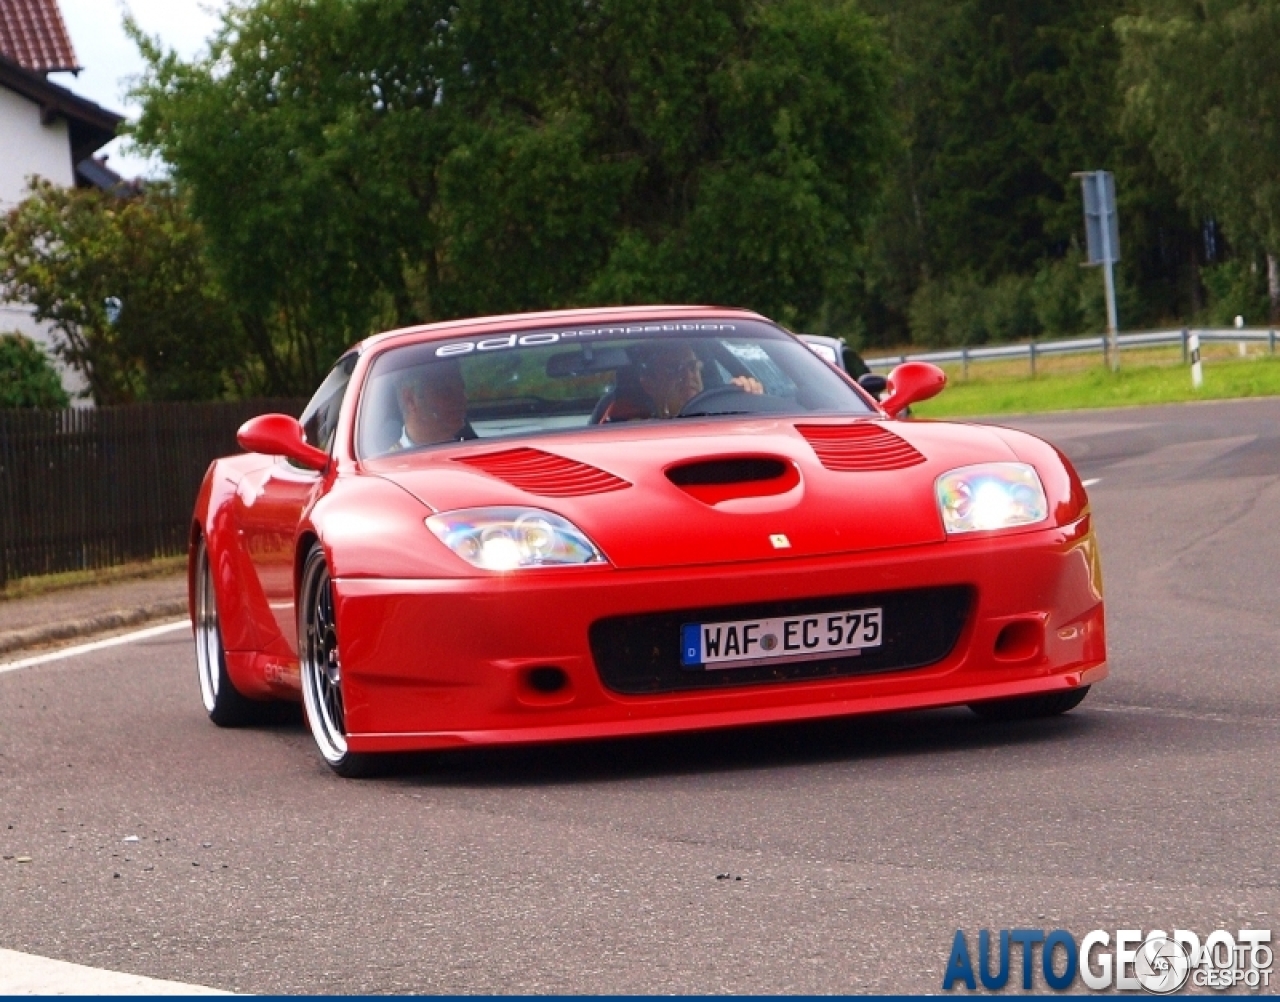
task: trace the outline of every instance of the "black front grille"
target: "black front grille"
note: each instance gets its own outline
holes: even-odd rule
[[[832,678],[914,669],[939,662],[953,650],[972,606],[973,590],[967,586],[949,586],[905,591],[870,593],[730,606],[722,606],[615,617],[596,622],[590,627],[589,638],[598,672],[607,688],[622,694],[644,694]],[[786,663],[772,662],[733,668],[685,668],[680,660],[681,627],[686,624],[800,616],[875,607],[883,608],[883,644],[855,655]]]

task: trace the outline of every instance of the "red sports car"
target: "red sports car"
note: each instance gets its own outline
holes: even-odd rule
[[[190,590],[202,700],[215,724],[236,725],[257,719],[265,701],[300,699],[320,754],[341,775],[366,773],[386,752],[649,734],[959,704],[993,716],[1041,716],[1069,711],[1106,672],[1102,581],[1086,493],[1070,463],[1053,446],[1022,432],[992,427],[895,419],[908,405],[940,392],[946,377],[933,366],[910,362],[894,371],[882,403],[783,329],[753,312],[713,308],[651,307],[530,314],[434,324],[372,336],[340,358],[300,418],[269,414],[244,424],[238,438],[248,454],[217,460],[202,483],[191,529]]]

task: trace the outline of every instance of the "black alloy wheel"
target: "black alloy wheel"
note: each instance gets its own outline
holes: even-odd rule
[[[313,545],[304,565],[299,600],[299,651],[305,716],[318,750],[328,765],[339,775],[349,778],[371,775],[382,760],[380,756],[352,752],[348,749],[345,707],[342,684],[342,667],[332,583],[323,550],[318,543]]]

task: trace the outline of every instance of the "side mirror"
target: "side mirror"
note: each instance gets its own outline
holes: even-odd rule
[[[329,457],[327,453],[305,442],[302,427],[296,418],[282,414],[266,414],[252,419],[243,424],[237,432],[237,443],[247,451],[288,458],[306,468],[319,471],[328,467]]]
[[[880,404],[891,417],[896,417],[913,404],[935,397],[942,391],[946,384],[946,373],[936,366],[925,362],[914,361],[900,364],[889,375],[887,382],[889,394]]]
[[[878,400],[885,391],[888,384],[888,379],[880,374],[868,372],[858,377],[857,381],[861,387]]]

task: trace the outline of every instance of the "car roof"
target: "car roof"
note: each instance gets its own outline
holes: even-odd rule
[[[370,336],[357,345],[359,352],[395,340],[432,340],[484,332],[496,329],[514,330],[565,324],[663,320],[668,319],[694,319],[731,317],[771,322],[758,313],[740,308],[676,305],[590,308],[488,316],[406,327]]]

